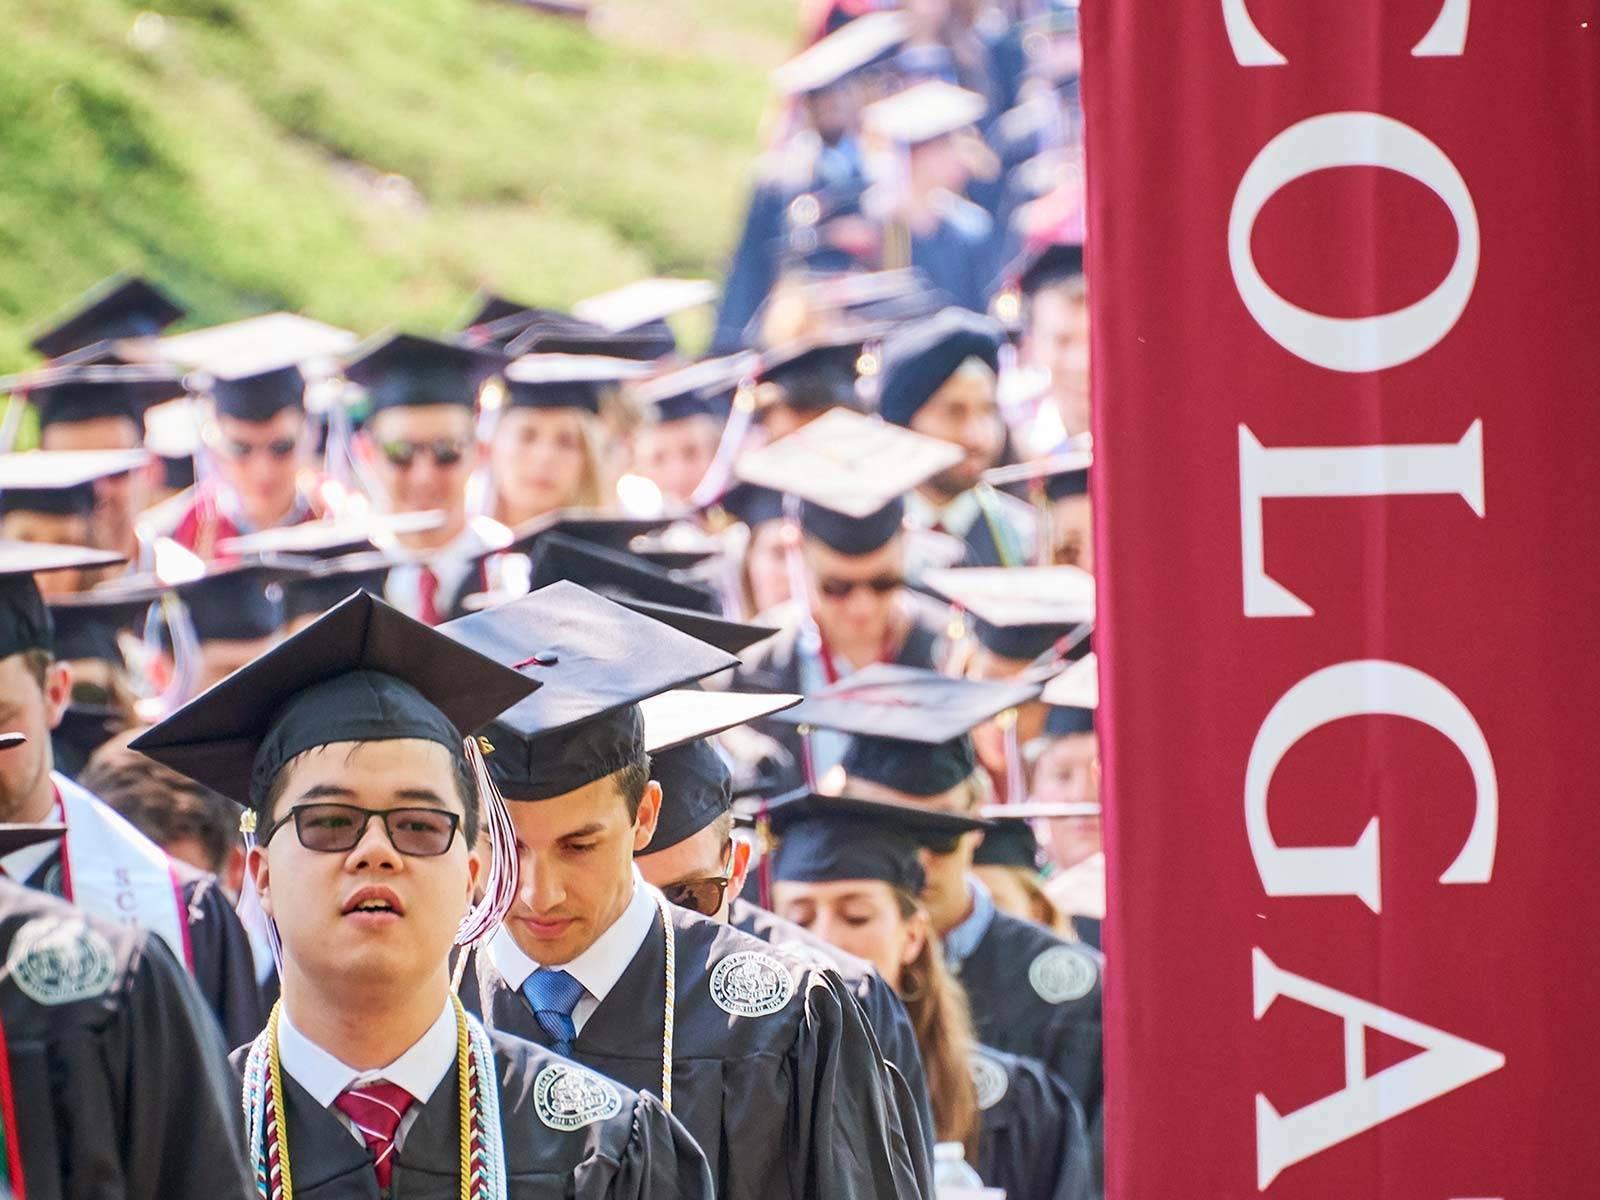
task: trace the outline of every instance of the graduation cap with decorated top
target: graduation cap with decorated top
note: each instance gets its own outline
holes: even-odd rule
[[[538,801],[565,795],[642,759],[647,749],[640,701],[737,666],[737,658],[626,609],[573,583],[563,582],[439,626],[440,632],[496,661],[509,663],[544,685],[538,692],[500,714],[484,733],[493,750],[487,757],[491,777],[508,801]]]

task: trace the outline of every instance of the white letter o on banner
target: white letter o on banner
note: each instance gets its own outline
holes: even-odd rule
[[[1386,369],[1417,358],[1438,343],[1457,322],[1472,293],[1480,258],[1479,224],[1472,199],[1462,175],[1439,147],[1418,131],[1390,117],[1365,111],[1323,114],[1292,125],[1266,144],[1240,179],[1229,220],[1229,256],[1236,287],[1250,314],[1274,341],[1307,362],[1333,370],[1356,373]],[[1262,207],[1283,186],[1314,171],[1349,166],[1374,166],[1400,172],[1432,189],[1450,209],[1458,232],[1457,256],[1443,281],[1424,299],[1394,312],[1359,318],[1336,318],[1314,313],[1286,301],[1265,282],[1254,263],[1250,243],[1254,223]]]

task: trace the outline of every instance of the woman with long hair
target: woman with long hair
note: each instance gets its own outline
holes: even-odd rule
[[[908,805],[802,794],[769,809],[771,832],[777,839],[771,866],[774,911],[844,950],[871,962],[904,1002],[921,1048],[938,1141],[958,1143],[986,1186],[1004,1188],[1010,1200],[1087,1200],[1093,1190],[1088,1139],[1081,1110],[1070,1090],[1037,1062],[976,1044],[964,991],[946,967],[927,913],[918,898],[923,885],[921,855],[983,826],[981,821]]]
[[[603,429],[599,415],[603,394],[637,370],[637,364],[593,356],[551,355],[529,355],[507,368],[503,399],[488,432],[489,491],[484,508],[488,516],[513,529],[558,509],[608,507],[608,492],[603,467]]]

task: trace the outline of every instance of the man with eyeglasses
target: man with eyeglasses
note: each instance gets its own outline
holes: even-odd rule
[[[511,532],[489,517],[468,515],[467,485],[477,464],[476,411],[479,393],[486,380],[504,368],[506,359],[490,350],[408,334],[388,335],[358,352],[346,369],[347,377],[366,388],[371,413],[355,445],[361,462],[370,470],[391,512],[399,513],[441,512],[443,523],[427,530],[397,534],[398,541],[411,560],[395,566],[386,578],[385,599],[429,626],[459,614],[465,596],[487,590],[482,566],[486,553],[509,544]]]
[[[735,676],[739,687],[810,695],[871,664],[888,663],[931,668],[943,662],[947,640],[938,608],[904,586],[907,558],[903,499],[897,496],[866,517],[851,517],[809,500],[799,502],[800,555],[809,603],[794,605],[781,621],[779,630]],[[794,765],[809,762],[814,779],[819,779],[842,757],[846,739],[822,730],[803,740],[792,726],[763,723],[757,727],[783,745]],[[794,774],[777,782],[784,788],[804,786],[811,781]]]
[[[932,1112],[921,1058],[910,1021],[899,998],[868,963],[835,948],[801,928],[739,897],[752,862],[752,842],[733,837],[732,780],[725,760],[708,738],[697,739],[651,754],[651,776],[661,789],[660,809],[652,839],[634,858],[641,876],[675,904],[800,955],[820,966],[835,968],[854,995],[874,1033],[886,1063],[896,1070],[895,1097],[903,1128],[924,1130],[923,1155],[931,1160],[933,1141]]]
[[[297,365],[287,364],[235,376],[215,378],[211,387],[214,410],[203,437],[216,474],[198,485],[194,500],[173,533],[173,539],[206,561],[218,556],[220,544],[230,538],[312,520],[318,516],[315,497],[301,485],[310,483],[306,449],[305,380]]]
[[[495,898],[509,850],[503,825],[493,825],[489,904],[473,904],[484,866],[479,852],[481,765],[462,735],[539,685],[360,592],[136,741],[133,747],[248,807],[256,834],[247,869],[281,950],[282,997],[263,1033],[234,1056],[242,1077],[248,1158],[263,1189],[320,1200],[462,1196],[474,1200],[709,1198],[709,1169],[689,1136],[660,1105],[532,1044],[483,1029],[451,992],[450,947],[495,926]]]
[[[501,930],[475,958],[476,997],[486,1024],[538,1041],[615,1080],[666,1099],[714,1164],[720,1200],[849,1196],[862,1200],[930,1194],[919,1134],[904,1128],[894,1084],[856,1002],[835,972],[671,904],[642,881],[633,859],[654,837],[662,789],[652,778],[640,702],[734,666],[734,657],[570,584],[556,584],[505,605],[452,622],[445,630],[494,660],[516,663],[545,686],[486,726],[488,771],[508,802],[520,863],[520,883]]]

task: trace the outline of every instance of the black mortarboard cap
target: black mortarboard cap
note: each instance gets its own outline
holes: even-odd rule
[[[33,649],[52,650],[53,630],[50,615],[33,577],[36,573],[68,569],[84,569],[111,565],[124,561],[121,555],[82,547],[28,542],[0,541],[0,658]]]
[[[494,351],[453,340],[437,339],[406,333],[380,335],[359,347],[346,369],[346,376],[366,389],[374,412],[393,407],[444,405],[475,406],[482,383],[505,367],[506,359]]]
[[[1095,617],[1094,579],[1086,572],[1070,566],[1006,568],[957,568],[926,571],[922,580],[927,587],[973,615],[977,640],[992,654],[1011,660],[1030,661],[1044,654],[1074,630],[1092,623]]]
[[[985,812],[993,825],[974,854],[973,865],[1014,867],[1037,872],[1039,865],[1039,845],[1029,818],[1001,813]]]
[[[720,417],[728,411],[730,401],[742,381],[752,376],[758,366],[757,355],[743,351],[731,355],[703,360],[656,377],[636,388],[634,394],[636,402],[652,411],[658,423],[666,423],[698,415],[710,415]]]
[[[802,412],[821,412],[839,405],[857,407],[856,384],[857,366],[865,339],[859,334],[847,334],[832,338],[803,340],[763,353],[757,377],[758,381],[776,384],[784,390],[784,403],[790,408]]]
[[[933,745],[919,741],[873,736],[858,736],[853,738],[840,763],[848,777],[873,783],[910,796],[932,798],[964,783],[976,770],[978,765],[970,735],[964,734]]]
[[[472,313],[464,323],[463,331],[473,330],[500,322],[531,311],[532,307],[510,298],[491,292],[480,292],[474,297]]]
[[[718,599],[708,591],[674,579],[665,571],[635,556],[557,533],[547,533],[535,542],[531,555],[530,591],[561,580],[576,583],[606,596],[640,599],[713,614],[719,611]]]
[[[213,564],[207,573],[195,579],[178,583],[176,589],[186,605],[197,636],[201,642],[217,640],[251,640],[272,635],[282,627],[285,617],[280,581],[302,573],[305,567],[292,561],[279,559]]]
[[[30,341],[30,347],[44,357],[53,359],[100,341],[156,335],[186,315],[186,311],[147,280],[119,275],[103,282],[76,301]]]
[[[597,355],[553,354],[529,354],[515,360],[505,370],[506,405],[510,407],[539,408],[574,408],[598,415],[604,390],[625,380],[637,378],[648,369],[638,361]]]
[[[662,321],[637,330],[613,332],[598,324],[556,311],[536,309],[481,327],[482,332],[493,339],[505,336],[507,354],[549,353],[601,355],[649,362],[676,352],[676,339]]]
[[[662,528],[672,521],[672,516],[646,517],[629,516],[595,509],[563,508],[533,519],[513,529],[512,540],[498,552],[529,552],[543,537],[557,535],[625,554],[634,539]]]
[[[709,740],[700,739],[651,755],[651,776],[662,788],[662,799],[657,826],[644,854],[654,853],[676,846],[702,830],[732,808],[732,778],[727,764]]]
[[[575,584],[564,582],[547,586],[519,599],[444,624],[440,632],[545,684],[539,692],[501,714],[485,732],[493,749],[486,757],[491,775],[507,799],[532,801],[558,797],[613,773],[645,754],[645,732],[639,701],[737,665],[736,658],[613,603]]]
[[[127,587],[118,582],[82,592],[50,598],[48,605],[54,627],[54,655],[61,661],[94,660],[121,666],[124,661],[117,637],[118,632],[135,628],[153,603],[160,599],[163,590],[158,587]]]
[[[381,597],[390,570],[397,561],[384,551],[365,551],[333,558],[305,561],[303,572],[281,581],[283,600],[283,620],[286,625],[301,617],[323,613],[358,591],[365,591]]]
[[[961,679],[928,669],[894,664],[872,664],[813,694],[800,705],[774,717],[786,723],[836,730],[861,736],[877,736],[910,740],[930,747],[958,738],[984,721],[1039,696],[1040,685],[1016,681],[980,681]]]
[[[1082,244],[1051,241],[1043,244],[1027,246],[1013,265],[1012,272],[1021,294],[1031,296],[1043,287],[1066,281],[1083,274],[1084,264],[1084,249]]]
[[[909,804],[820,795],[803,790],[774,800],[766,811],[766,819],[777,842],[772,861],[773,879],[798,882],[831,882],[868,879],[881,881],[918,895],[925,884],[919,851],[945,848],[966,833],[988,828],[988,822]]]
[[[371,551],[379,544],[402,534],[427,532],[441,527],[447,518],[441,510],[423,512],[389,513],[329,520],[318,520],[271,528],[222,540],[219,547],[221,554],[231,557],[271,556],[276,555],[322,558],[340,557],[358,551]]]
[[[777,490],[748,483],[738,483],[727,491],[717,503],[727,514],[751,528],[770,521],[782,519],[784,515],[784,495]]]
[[[908,323],[889,335],[883,343],[883,363],[880,375],[879,406],[883,419],[904,427],[935,392],[970,358],[976,358],[998,372],[999,349],[1005,337],[999,325],[988,317],[952,306],[923,321]]]
[[[806,537],[817,539],[837,552],[846,555],[865,555],[880,549],[902,531],[905,512],[903,499],[897,496],[876,512],[863,517],[848,516],[816,503],[803,500],[800,505],[799,524]]]
[[[539,683],[411,619],[367,593],[358,593],[294,636],[219,683],[134,740],[130,746],[237,802],[259,806],[280,769],[300,753],[326,744],[415,738],[443,744],[460,761],[463,755],[462,738],[533,691]]]
[[[236,376],[214,378],[211,390],[217,413],[239,420],[256,423],[265,422],[284,409],[303,410],[306,379],[296,364],[287,364]]]
[[[0,514],[19,511],[57,515],[90,516],[95,502],[93,484],[97,480],[125,473],[144,464],[149,459],[144,451],[32,451],[0,455]]]
[[[1049,738],[1058,738],[1078,734],[1095,732],[1096,709],[1084,708],[1062,706],[1049,706],[1046,711],[1044,735]]]
[[[134,423],[143,437],[143,414],[147,408],[183,394],[182,376],[168,368],[137,365],[91,365],[54,367],[12,378],[5,383],[9,390],[25,392],[30,404],[36,408],[41,430],[53,424],[76,422],[108,417],[125,417]]]
[[[66,826],[62,824],[26,824],[4,823],[0,825],[0,856],[5,856],[27,847],[64,838],[66,834]],[[23,735],[6,735],[20,737]]]
[[[1045,459],[993,468],[983,473],[981,481],[995,487],[1010,489],[1020,487],[1024,490],[1037,487],[1052,501],[1087,493],[1092,462],[1092,449],[1075,449]]]
[[[670,605],[658,604],[626,597],[617,597],[615,602],[731,654],[737,654],[779,632],[776,627],[721,618],[704,612]]]

